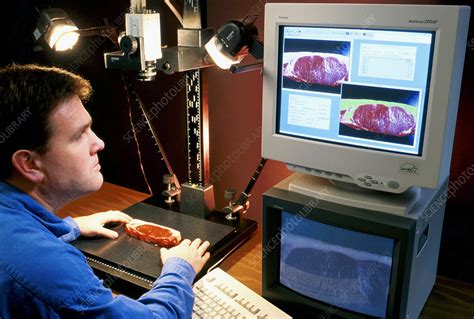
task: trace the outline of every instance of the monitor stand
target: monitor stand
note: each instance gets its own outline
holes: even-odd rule
[[[347,183],[343,185],[332,183],[330,180],[310,175],[295,173],[290,178],[288,190],[303,194],[307,196],[318,198],[331,202],[343,205],[348,206],[400,215],[404,215],[408,213],[417,201],[420,195],[420,188],[416,187],[412,187],[403,193],[399,194],[388,193],[379,191],[367,190],[357,186],[353,187]]]

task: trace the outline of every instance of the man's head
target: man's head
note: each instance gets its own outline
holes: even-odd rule
[[[61,69],[31,65],[13,65],[0,70],[0,180],[20,179],[31,187],[38,189],[42,196],[49,197],[46,201],[65,203],[77,197],[98,189],[103,182],[97,155],[104,147],[103,142],[91,131],[91,119],[81,102],[89,98],[92,90],[89,82],[81,77]]]

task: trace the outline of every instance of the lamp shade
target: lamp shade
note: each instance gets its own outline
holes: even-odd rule
[[[263,47],[257,39],[257,30],[253,23],[248,23],[246,24],[237,20],[231,20],[222,25],[217,31],[215,35],[211,38],[205,46],[206,51],[219,68],[228,69],[234,64],[240,63],[243,58],[249,53],[250,53],[257,58],[262,58],[263,54],[259,54],[261,50],[253,50],[258,46]],[[257,55],[254,53],[259,51]]]
[[[52,8],[48,9],[44,9],[40,11],[40,16],[37,23],[37,27],[34,32],[33,35],[36,41],[40,41],[42,38],[47,43],[49,47],[58,51],[64,51],[72,48],[78,40],[79,36],[77,27],[69,17],[66,12],[58,8]]]

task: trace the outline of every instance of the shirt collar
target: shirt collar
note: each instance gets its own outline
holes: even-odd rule
[[[49,211],[40,204],[29,195],[20,190],[14,186],[4,181],[0,181],[0,207],[4,207],[12,209],[24,214],[29,215],[41,223],[57,237],[59,237],[70,232],[70,226],[60,218],[53,213]]]

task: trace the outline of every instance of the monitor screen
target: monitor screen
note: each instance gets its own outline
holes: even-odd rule
[[[386,317],[395,240],[393,239],[346,229],[325,224],[297,215],[282,211],[281,224],[280,267],[280,283],[290,289],[307,297],[335,306],[366,315],[382,318]]]
[[[356,147],[420,156],[422,152],[435,33],[434,31],[410,31],[375,29],[363,29],[305,26],[290,26],[280,25],[279,30],[277,108],[276,132],[283,135]]]

